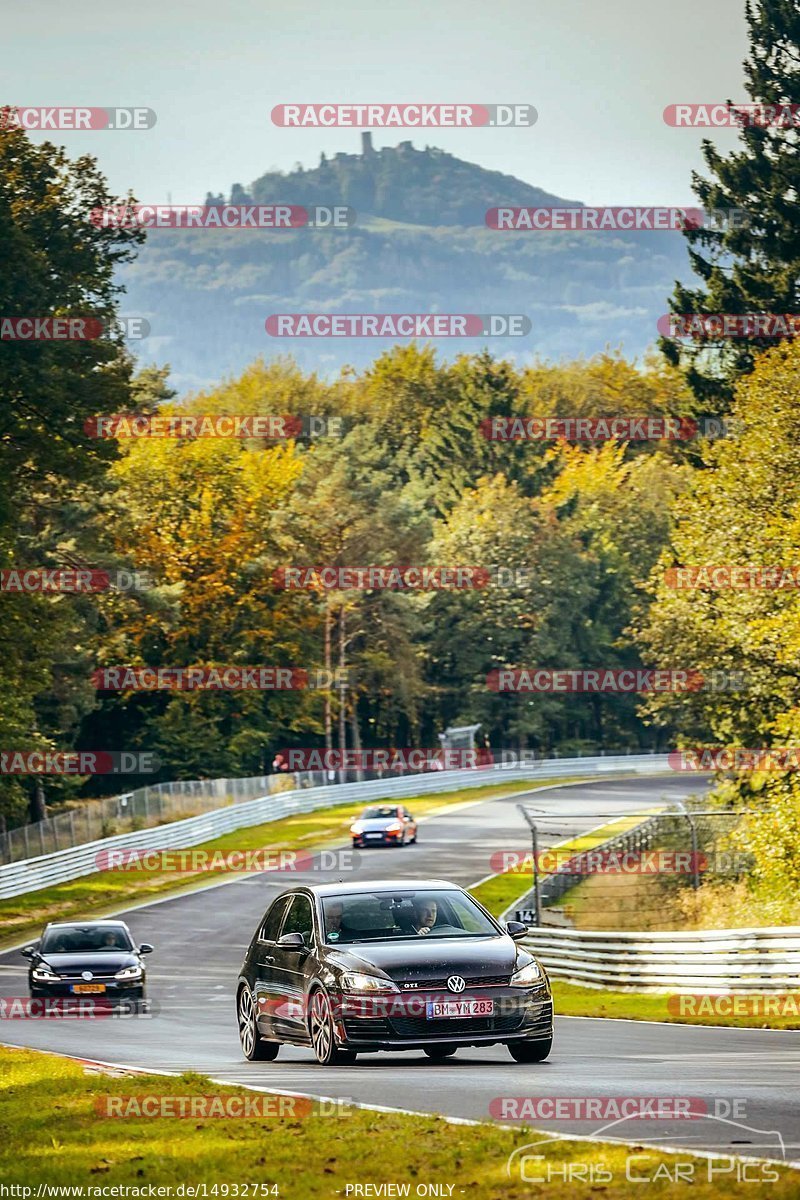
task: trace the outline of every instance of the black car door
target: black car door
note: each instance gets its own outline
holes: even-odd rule
[[[276,992],[282,999],[272,1013],[274,1036],[293,1041],[308,1041],[305,1007],[305,966],[315,943],[312,903],[307,894],[297,893],[291,899],[291,905],[281,927],[279,938],[272,951],[274,958],[273,979]],[[303,935],[303,946],[280,944],[288,934]]]
[[[275,901],[267,912],[259,932],[254,950],[254,988],[256,996],[255,1004],[259,1031],[264,1036],[271,1036],[273,1025],[273,1010],[280,1001],[276,988],[276,982],[274,976],[274,946],[278,936],[283,918],[288,908],[291,897],[282,896]]]

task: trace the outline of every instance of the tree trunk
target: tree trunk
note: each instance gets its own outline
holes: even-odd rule
[[[343,603],[339,610],[339,659],[338,663],[340,672],[339,695],[339,749],[343,759],[346,749],[346,711],[347,703],[346,684],[344,675],[346,667],[346,635],[345,608]],[[340,773],[340,782],[346,782],[346,773],[343,768]]]
[[[351,691],[350,698],[350,713],[352,746],[358,757],[362,749],[358,715],[358,699],[356,691]],[[356,779],[361,782],[364,778],[364,772],[359,764],[356,771]]]
[[[332,637],[332,613],[328,601],[326,600],[324,627],[324,663],[326,683],[330,686],[332,666],[331,641]],[[324,695],[324,725],[326,750],[331,750],[333,746],[332,727],[331,687],[327,686]]]
[[[34,784],[34,790],[30,799],[30,814],[32,822],[39,822],[45,820],[47,815],[45,794],[43,782],[41,776],[36,776]]]

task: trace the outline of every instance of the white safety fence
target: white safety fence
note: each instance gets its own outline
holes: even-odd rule
[[[99,839],[52,853],[0,866],[0,900],[98,872],[99,853],[121,848],[142,850],[183,849],[198,845],[232,831],[343,803],[391,797],[400,799],[461,788],[516,781],[626,773],[657,774],[669,770],[667,754],[634,754],[543,760],[521,766],[505,765],[476,769],[425,773],[393,779],[324,786],[280,792],[155,827]]]
[[[800,988],[800,926],[684,932],[601,932],[552,927],[540,927],[523,942],[540,960],[551,976],[581,985],[622,991],[687,993],[759,992]]]

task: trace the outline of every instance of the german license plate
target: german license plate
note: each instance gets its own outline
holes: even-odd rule
[[[75,984],[72,989],[74,993],[78,993],[85,994],[89,993],[94,994],[105,993],[106,989],[106,984]]]
[[[431,1019],[444,1018],[461,1018],[489,1016],[493,1015],[494,1009],[494,1001],[490,999],[472,999],[470,1000],[457,1000],[429,1001],[426,1005],[426,1016]]]
[[[377,832],[379,833],[367,833],[365,836],[372,839],[378,839],[383,837],[383,833]]]

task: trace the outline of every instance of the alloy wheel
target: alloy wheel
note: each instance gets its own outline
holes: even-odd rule
[[[238,1019],[240,1041],[244,1055],[249,1059],[253,1058],[256,1040],[256,1031],[252,999],[248,988],[243,987],[240,992],[238,1008]]]

